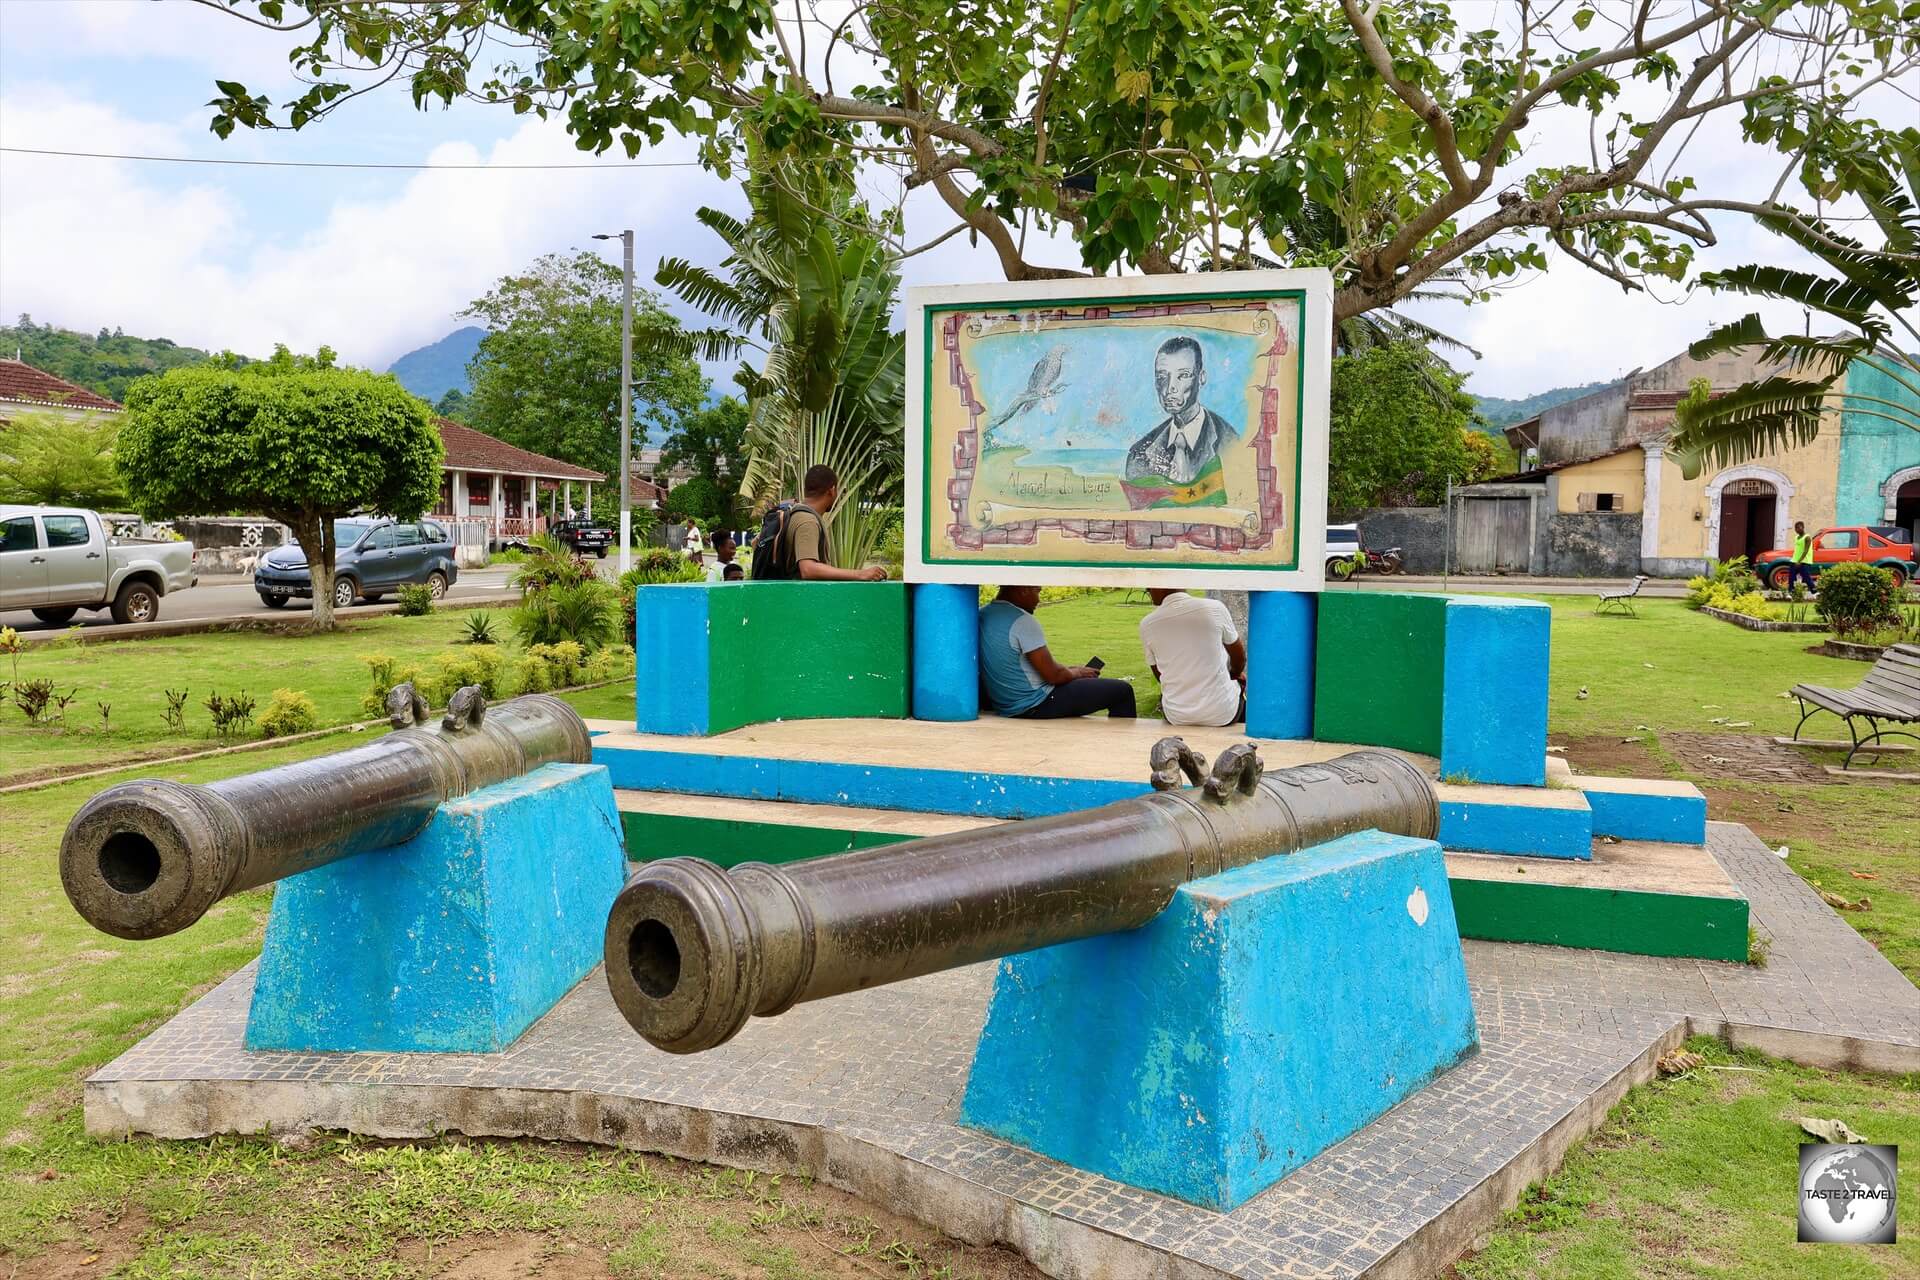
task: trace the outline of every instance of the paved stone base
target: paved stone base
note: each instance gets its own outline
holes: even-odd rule
[[[1483,1051],[1232,1213],[1215,1213],[1083,1173],[952,1123],[987,1003],[991,965],[798,1007],[781,1019],[754,1022],[730,1045],[690,1058],[659,1054],[626,1029],[596,973],[505,1052],[486,1055],[248,1053],[240,1045],[254,972],[246,968],[88,1080],[84,1097],[88,1131],[107,1138],[136,1132],[167,1137],[336,1129],[399,1138],[449,1132],[591,1141],[770,1171],[801,1171],[974,1242],[1004,1241],[1057,1277],[1430,1277],[1474,1242],[1686,1034],[1709,1033],[1813,1065],[1897,1072],[1920,1070],[1920,993],[1742,827],[1711,824],[1710,849],[1751,900],[1755,924],[1773,943],[1768,968],[1473,941],[1464,945]]]

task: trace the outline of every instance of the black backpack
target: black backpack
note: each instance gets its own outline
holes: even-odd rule
[[[759,534],[754,543],[752,562],[752,577],[754,581],[793,580],[800,577],[798,562],[793,557],[788,534],[792,515],[805,504],[794,502],[783,502],[769,509],[764,517]],[[808,508],[806,514],[818,520],[818,515]]]

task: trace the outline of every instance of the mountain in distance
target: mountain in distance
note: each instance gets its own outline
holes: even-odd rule
[[[437,402],[448,390],[470,391],[467,368],[487,330],[477,326],[465,326],[450,333],[436,342],[409,352],[396,359],[388,369],[407,390],[431,403]]]
[[[213,355],[201,349],[180,345],[166,338],[139,338],[103,327],[93,335],[34,321],[23,314],[15,325],[0,325],[0,358],[18,358],[28,365],[122,403],[131,384],[142,376],[209,361]]]
[[[1503,428],[1526,420],[1552,407],[1574,400],[1615,385],[1615,381],[1597,381],[1586,384],[1552,389],[1522,399],[1482,396],[1475,396],[1477,409],[1492,431],[1497,432]]]

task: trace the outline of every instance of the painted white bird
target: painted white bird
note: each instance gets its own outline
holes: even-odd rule
[[[1035,364],[1030,374],[1026,390],[989,423],[989,431],[997,428],[1037,404],[1041,404],[1051,411],[1055,394],[1067,385],[1059,382],[1067,349],[1064,345],[1055,345]]]

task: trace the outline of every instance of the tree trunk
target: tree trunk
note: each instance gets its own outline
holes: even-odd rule
[[[307,556],[312,592],[311,628],[316,631],[331,630],[334,624],[332,599],[336,550],[331,520],[321,516],[303,513],[290,524]]]

